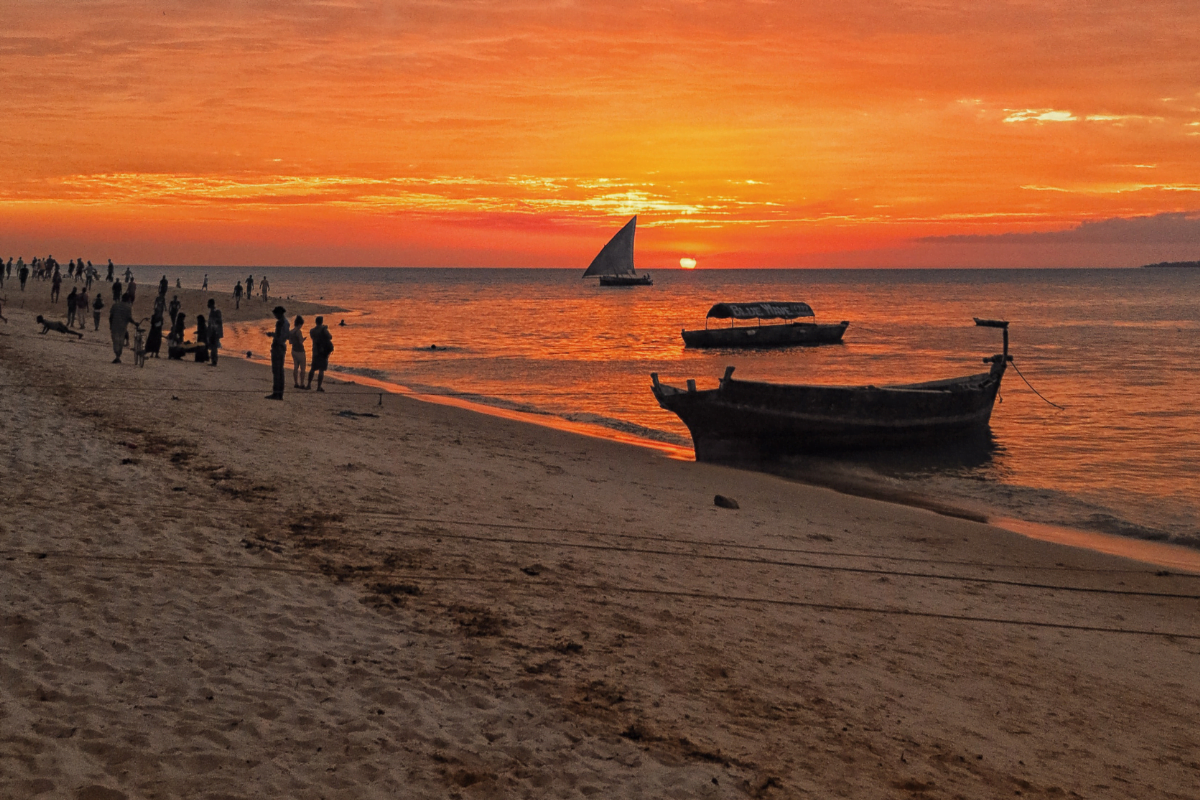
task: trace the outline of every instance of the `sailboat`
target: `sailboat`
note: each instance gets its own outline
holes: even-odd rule
[[[634,263],[634,238],[637,219],[636,215],[623,226],[604,247],[593,260],[583,275],[582,278],[599,277],[600,286],[630,286],[653,285],[649,273],[636,274]]]

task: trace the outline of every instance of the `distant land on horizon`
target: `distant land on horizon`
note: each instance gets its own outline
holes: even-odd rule
[[[1185,262],[1163,262],[1144,265],[1143,268],[1183,268],[1200,269],[1200,261],[1187,261]]]

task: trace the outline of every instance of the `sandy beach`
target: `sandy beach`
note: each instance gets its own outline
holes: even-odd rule
[[[23,296],[13,281],[0,325],[0,614],[0,796],[15,798],[341,798],[450,797],[791,798],[1196,797],[1200,779],[1200,577],[1027,537],[989,525],[743,471],[670,459],[654,451],[329,380],[324,394],[286,390],[284,403],[268,403],[269,368],[228,354],[216,368],[185,361],[113,364],[105,313],[99,333],[38,335],[34,315],[50,311],[48,285],[32,282]],[[270,305],[217,296],[226,322],[266,316]],[[210,294],[187,290],[179,293],[191,320]],[[287,301],[289,313],[320,314],[322,306]],[[136,312],[148,317],[153,287],[143,286]],[[714,505],[716,494],[737,500],[737,510]]]

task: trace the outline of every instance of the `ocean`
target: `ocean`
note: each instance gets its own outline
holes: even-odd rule
[[[162,273],[196,288],[206,272],[212,288],[227,292],[248,274],[270,277],[273,295],[332,303],[350,310],[333,318],[336,348],[330,368],[432,393],[529,413],[540,419],[584,423],[650,441],[690,446],[688,431],[674,415],[659,408],[650,391],[650,372],[677,386],[693,377],[701,388],[713,387],[728,365],[742,378],[785,382],[879,384],[927,380],[985,371],[980,359],[1000,351],[1000,331],[973,326],[972,317],[1008,319],[1015,369],[1007,373],[986,441],[962,448],[790,459],[771,470],[801,478],[819,474],[941,500],[993,516],[1200,547],[1200,420],[1195,369],[1200,359],[1200,270],[654,270],[654,287],[604,288],[580,279],[581,269],[442,269],[142,267],[137,277],[151,283]],[[850,320],[843,345],[760,351],[685,350],[679,330],[702,326],[713,302],[808,301],[821,321]],[[264,351],[266,323],[227,326],[227,352]]]

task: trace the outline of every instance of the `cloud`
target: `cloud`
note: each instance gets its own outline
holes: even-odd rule
[[[1162,213],[1145,216],[1084,221],[1069,229],[1054,231],[1015,232],[989,235],[958,235],[923,237],[918,242],[936,244],[969,244],[984,245],[1007,244],[1100,244],[1123,245],[1129,244],[1146,245],[1193,244],[1200,247],[1200,211]]]

